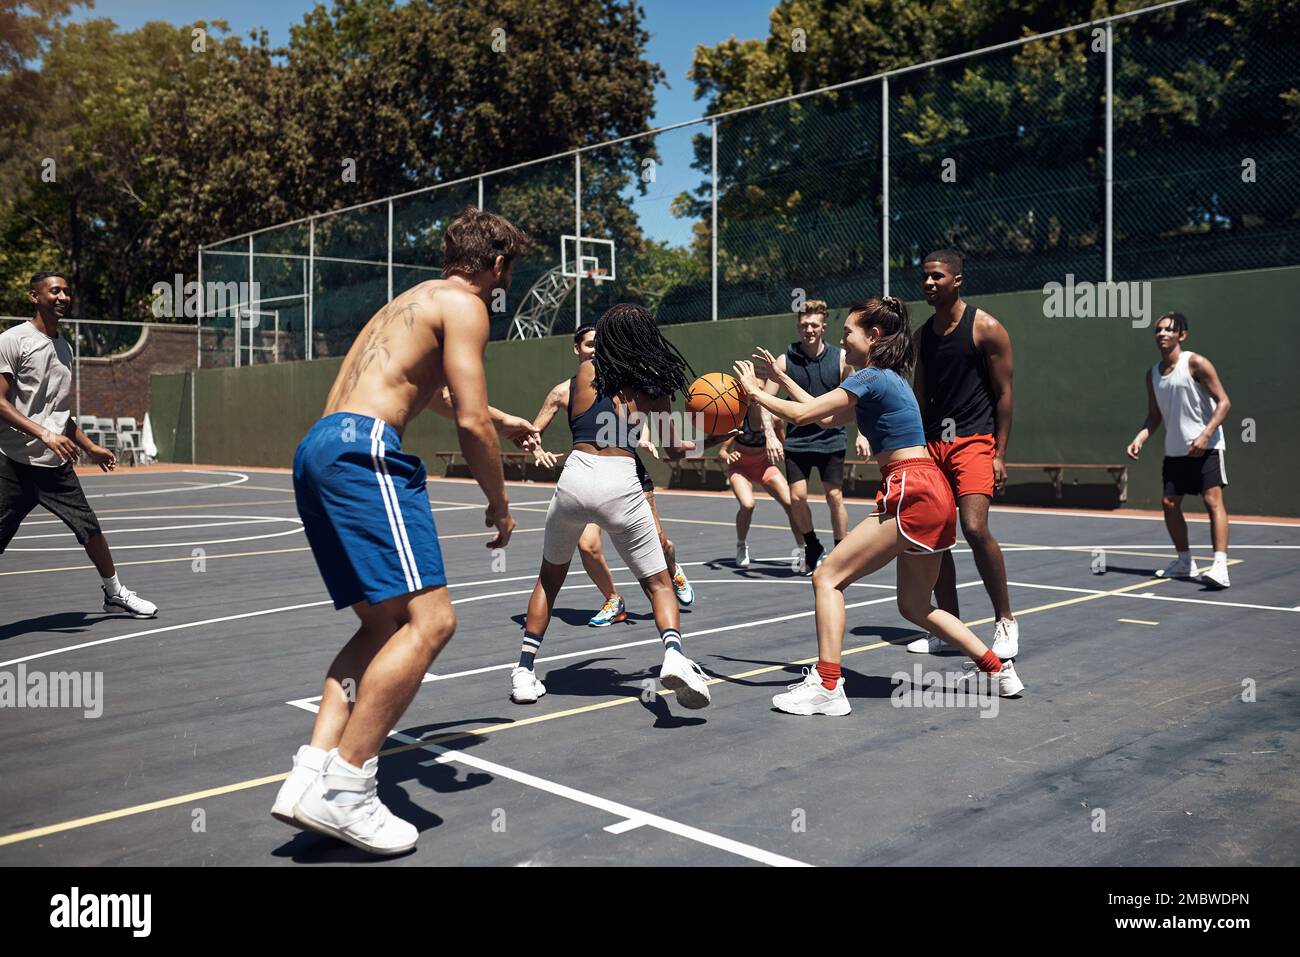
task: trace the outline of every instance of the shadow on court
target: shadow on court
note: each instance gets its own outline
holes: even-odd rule
[[[80,634],[99,622],[123,619],[127,620],[152,621],[157,619],[137,619],[130,615],[122,614],[75,612],[61,612],[0,625],[0,641],[32,634],[44,633],[57,634]]]

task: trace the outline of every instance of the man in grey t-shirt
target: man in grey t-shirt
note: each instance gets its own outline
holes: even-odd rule
[[[72,303],[67,281],[57,273],[39,272],[29,282],[29,296],[37,311],[33,319],[0,334],[0,554],[8,547],[24,518],[40,504],[68,525],[102,577],[105,612],[123,612],[139,618],[156,616],[157,608],[120,584],[106,539],[77,479],[72,463],[83,453],[107,472],[116,468],[114,453],[91,442],[71,418],[72,354],[68,341],[60,333],[59,322],[68,312]]]

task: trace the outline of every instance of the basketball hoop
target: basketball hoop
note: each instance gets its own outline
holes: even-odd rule
[[[609,273],[608,269],[596,267],[598,268],[588,269],[583,271],[583,278],[594,281],[598,285],[609,281]]]

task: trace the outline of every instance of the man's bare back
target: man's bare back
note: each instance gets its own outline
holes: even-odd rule
[[[464,373],[469,351],[477,356],[481,382],[481,357],[490,331],[486,305],[456,278],[426,281],[406,291],[378,311],[367,323],[348,352],[328,396],[323,415],[350,411],[380,419],[403,433],[408,422],[440,395],[444,386],[453,385],[444,366],[449,359]],[[449,356],[446,344],[452,342]]]

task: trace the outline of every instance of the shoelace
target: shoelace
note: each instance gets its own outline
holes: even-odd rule
[[[673,577],[673,584],[679,589],[684,588],[688,584],[684,573],[680,571]]]
[[[821,682],[820,674],[813,669],[806,667],[802,670],[803,680],[787,686],[789,691],[793,691],[811,683],[815,679],[819,685]]]

